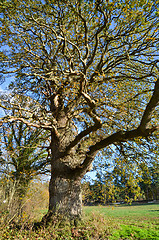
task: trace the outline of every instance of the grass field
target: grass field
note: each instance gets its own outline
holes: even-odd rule
[[[17,229],[13,226],[1,225],[0,228],[0,239],[3,240],[9,239],[9,240],[13,239],[17,240],[21,239],[34,240],[44,240],[42,239],[51,240],[71,240],[75,239],[80,240],[99,240],[97,239],[106,240],[129,240],[133,239],[144,240],[159,240],[159,204],[145,204],[147,205],[125,206],[96,206],[84,207],[83,211],[84,213],[84,219],[77,228],[68,226],[67,224],[64,226],[57,224],[53,227],[44,228],[34,231],[31,226],[26,229],[25,228]],[[42,210],[38,213],[42,214]]]
[[[102,207],[104,206],[92,207],[85,207],[84,210],[86,215],[90,215],[93,211],[95,215],[100,213],[101,214],[105,216],[106,220],[110,222],[110,226],[115,226],[113,231],[113,227],[111,228],[112,232],[112,236],[111,236],[107,239],[144,239],[142,240],[149,239],[154,239],[159,240],[159,204],[147,204],[145,205],[139,205],[133,206],[135,205],[127,206],[110,206]]]

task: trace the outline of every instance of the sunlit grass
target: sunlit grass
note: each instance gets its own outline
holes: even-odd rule
[[[86,214],[92,212],[94,212],[99,211],[97,212],[102,213],[106,216],[119,218],[117,217],[131,217],[129,218],[138,217],[142,217],[151,218],[159,216],[159,204],[146,204],[144,205],[126,205],[120,206],[116,205],[106,206],[91,206],[87,207],[87,206],[84,207],[84,211]]]
[[[105,218],[111,222],[118,224],[118,228],[117,230],[111,229],[112,231],[112,235],[107,239],[144,239],[142,240],[149,239],[159,239],[159,204],[145,204],[147,205],[125,206],[103,206],[93,207],[95,206],[88,207],[84,207],[84,211],[86,215],[88,215],[93,212],[95,214],[99,213],[104,215]]]

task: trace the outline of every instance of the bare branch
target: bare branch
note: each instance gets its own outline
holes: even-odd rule
[[[95,34],[93,38],[95,38],[95,45],[91,56],[89,61],[87,62],[86,69],[88,69],[91,64],[92,64],[94,59],[96,55],[97,47],[98,49],[99,39],[99,35],[103,30],[106,26],[108,21],[108,17],[106,16],[106,12],[105,14],[102,10],[99,11],[103,14],[104,18],[104,22],[102,26],[100,26],[100,27]]]
[[[75,13],[80,17],[83,22],[85,31],[85,41],[86,53],[83,59],[84,62],[86,63],[87,60],[89,55],[89,51],[88,36],[88,31],[87,22],[83,16],[82,17],[81,13],[76,11],[75,8],[73,8]]]
[[[143,115],[139,128],[143,131],[145,131],[146,128],[148,124],[151,120],[152,119],[152,115],[157,105],[159,105],[159,78],[158,78],[155,84],[155,86],[153,94],[149,102],[150,103],[148,103]]]
[[[28,126],[39,128],[45,129],[46,130],[50,130],[54,129],[54,126],[52,126],[49,124],[40,124],[32,123],[28,121],[23,118],[19,117],[14,117],[8,116],[0,119],[0,124],[6,123],[9,122],[13,122],[20,121],[24,123]]]

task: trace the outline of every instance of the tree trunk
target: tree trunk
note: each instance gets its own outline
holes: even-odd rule
[[[49,201],[49,211],[51,211],[55,214],[68,217],[72,220],[76,218],[80,218],[81,217],[82,209],[82,205],[81,186],[81,181],[80,179],[76,180],[68,179],[60,177],[56,177],[52,176],[49,187],[50,198]]]
[[[49,210],[46,216],[45,215],[43,219],[44,223],[51,222],[58,219],[64,221],[62,220],[66,220],[76,225],[77,221],[81,219],[82,211],[82,204],[81,183],[81,178],[75,180],[73,179],[66,179],[65,177],[57,176],[52,176],[50,181],[49,188]]]
[[[66,129],[64,134],[63,130],[67,125],[68,120],[62,111],[57,118],[58,131],[59,135],[52,131],[51,138],[51,142],[50,146],[51,150],[51,178],[49,186],[49,210],[46,216],[42,219],[47,222],[51,222],[58,219],[61,220],[68,220],[76,224],[77,220],[81,218],[82,210],[82,203],[81,184],[81,180],[84,175],[79,172],[75,171],[76,167],[79,166],[82,161],[72,148],[68,153],[61,157],[61,152],[64,152],[71,141],[74,137],[72,132],[68,129]]]

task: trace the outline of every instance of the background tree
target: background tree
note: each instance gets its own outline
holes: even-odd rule
[[[149,139],[138,139],[134,142],[129,143],[125,142],[121,143],[117,145],[110,146],[107,151],[102,151],[98,156],[94,162],[94,169],[97,171],[96,182],[101,184],[100,185],[103,190],[103,193],[106,197],[106,201],[110,200],[108,195],[105,193],[109,192],[110,187],[110,192],[114,194],[114,200],[119,201],[130,201],[140,199],[142,198],[151,200],[156,198],[157,190],[157,184],[158,180],[157,176],[158,170],[158,139],[155,137],[149,137]],[[102,200],[102,191],[97,188],[98,194]],[[147,198],[147,194],[146,191],[148,191],[151,196],[150,198]],[[113,186],[113,193],[111,190]],[[153,188],[153,182],[155,183]]]
[[[2,167],[1,172],[1,183],[3,180],[3,186],[5,197],[5,201],[7,205],[8,210],[11,211],[11,209],[15,204],[17,207],[19,212],[19,216],[22,210],[23,200],[25,196],[29,186],[30,182],[38,175],[43,174],[47,172],[47,166],[49,165],[49,161],[47,157],[47,153],[45,148],[43,148],[44,142],[44,134],[41,130],[29,127],[22,122],[9,122],[1,125],[1,142],[3,157],[0,162]],[[22,101],[21,97],[12,100],[22,105]],[[18,117],[18,110],[14,109],[11,114]],[[30,104],[29,103],[23,103],[23,107]],[[16,213],[12,210],[13,215]],[[15,199],[17,203],[13,200]]]
[[[151,165],[147,166],[143,164],[142,166],[144,171],[143,172],[142,177],[142,181],[140,182],[140,186],[143,191],[144,191],[145,199],[150,201],[153,200],[158,200],[159,198],[159,168],[158,161],[154,161]]]
[[[148,140],[144,144],[140,142],[139,146],[136,145],[136,149],[124,148],[122,145],[122,154],[121,151],[121,147],[118,146],[118,151],[114,146],[111,153],[109,148],[109,158],[108,156],[108,152],[104,152],[99,154],[94,163],[94,170],[97,172],[95,180],[90,181],[86,179],[82,184],[84,204],[108,204],[114,202],[124,202],[141,201],[145,200],[150,201],[158,199],[158,186],[159,182],[158,175],[158,146],[155,150],[154,142],[152,145]],[[153,151],[149,149],[153,148]],[[140,150],[137,148],[140,147]]]
[[[14,1],[1,4],[1,41],[2,45],[1,52],[1,74],[13,74],[15,80],[10,87],[15,90],[11,94],[21,94],[30,96],[34,102],[34,110],[27,110],[27,115],[20,105],[10,102],[10,108],[17,108],[21,114],[18,118],[13,116],[4,117],[1,121],[20,121],[31,126],[50,131],[51,169],[51,177],[49,189],[50,193],[48,220],[52,215],[52,213],[61,214],[73,219],[81,216],[81,179],[90,168],[93,160],[99,150],[104,148],[108,149],[110,145],[120,145],[123,141],[131,145],[140,138],[147,138],[153,134],[157,136],[158,122],[159,85],[158,70],[158,14],[157,9],[158,1],[118,1],[114,0],[108,1],[87,1],[83,0],[65,1],[43,1],[39,0],[33,1],[28,0],[20,1]],[[3,107],[3,100],[0,107]]]

